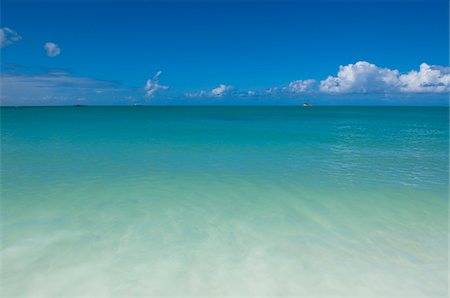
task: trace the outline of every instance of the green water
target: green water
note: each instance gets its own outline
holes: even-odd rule
[[[63,108],[1,108],[1,293],[3,297],[36,297],[215,296],[248,296],[419,297],[448,297],[448,108],[322,107],[67,107]]]

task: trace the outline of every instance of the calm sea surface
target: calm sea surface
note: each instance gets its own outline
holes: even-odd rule
[[[271,295],[358,297],[448,297],[448,108],[326,107],[76,107],[55,108],[1,108],[1,265],[0,288],[2,297],[127,296],[182,296]]]

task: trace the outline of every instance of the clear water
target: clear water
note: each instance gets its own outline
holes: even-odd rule
[[[88,107],[90,108],[1,108],[1,292],[3,297],[126,296],[221,296],[234,295],[366,297],[448,297],[448,108],[284,107]]]

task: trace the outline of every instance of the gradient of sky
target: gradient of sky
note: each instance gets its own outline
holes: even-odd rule
[[[2,3],[1,27],[13,29],[22,38],[2,48],[2,104],[121,104],[134,103],[159,104],[293,104],[300,98],[323,104],[412,104],[439,105],[446,104],[448,99],[449,31],[448,27],[449,11],[447,1],[303,1],[211,1],[196,2],[190,1],[64,1],[58,2],[9,0]],[[360,60],[368,63],[346,69],[362,78],[355,84],[343,87],[348,82],[338,81],[339,89],[324,89],[320,82],[330,76],[338,77],[339,66],[354,64]],[[431,66],[432,80],[425,76],[418,83],[416,74],[400,79],[402,87],[378,83],[385,80],[385,69],[407,75],[413,70],[418,71],[422,62]],[[54,43],[60,52],[47,53],[43,45],[48,42]],[[300,79],[297,85],[288,85]],[[307,80],[315,80],[310,85]]]

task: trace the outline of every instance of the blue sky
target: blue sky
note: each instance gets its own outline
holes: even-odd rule
[[[188,1],[62,1],[58,2],[9,0],[2,3],[2,105],[101,104],[294,104],[305,101],[321,104],[441,105],[447,103],[449,90],[448,5],[447,1],[307,1],[227,1],[198,2]]]

